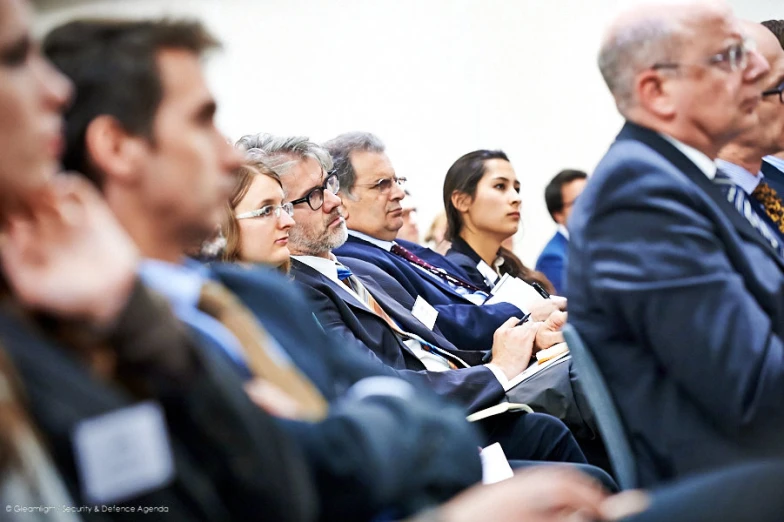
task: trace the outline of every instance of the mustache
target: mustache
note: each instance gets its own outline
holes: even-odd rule
[[[344,213],[340,207],[337,207],[331,211],[329,215],[327,216],[326,223],[330,223],[335,219],[338,217],[342,217],[345,218]]]

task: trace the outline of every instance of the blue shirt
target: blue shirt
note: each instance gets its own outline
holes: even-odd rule
[[[175,264],[158,260],[146,259],[140,264],[139,274],[143,281],[151,288],[164,296],[169,302],[175,314],[179,320],[211,339],[236,363],[243,368],[247,369],[247,365],[242,347],[237,339],[226,327],[213,317],[198,309],[198,305],[202,286],[209,277],[206,268],[195,262],[187,260],[182,264]]]

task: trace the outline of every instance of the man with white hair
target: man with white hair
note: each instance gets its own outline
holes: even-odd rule
[[[757,107],[769,65],[757,51],[726,3],[695,1],[641,6],[621,15],[609,29],[599,52],[599,67],[626,124],[589,181],[571,216],[568,277],[570,321],[591,349],[613,395],[635,453],[640,484],[649,485],[697,471],[752,458],[768,458],[784,454],[784,283],[784,259],[753,222],[730,205],[719,185],[725,179],[713,163],[722,147],[758,123]]]

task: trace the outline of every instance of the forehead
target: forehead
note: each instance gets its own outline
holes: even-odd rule
[[[744,37],[744,32],[740,22],[729,9],[721,5],[710,7],[705,7],[692,11],[688,11],[681,23],[685,42],[684,49],[685,54],[691,51],[696,53],[717,52],[730,42],[739,40]]]
[[[759,29],[755,28],[750,33],[757,43],[758,49],[768,62],[770,66],[770,72],[767,76],[773,80],[779,80],[784,73],[784,52],[777,38],[764,26],[760,26]]]
[[[213,98],[206,83],[201,61],[198,55],[190,51],[182,49],[164,49],[157,53],[156,60],[160,76],[162,91],[162,100],[160,110],[175,108],[193,108],[207,102],[211,102]]]
[[[315,159],[311,157],[307,157],[298,160],[288,173],[284,174],[281,178],[286,192],[289,199],[297,199],[303,196],[313,188],[321,186],[324,180],[325,174],[319,162]]]
[[[497,158],[486,160],[484,165],[485,169],[484,179],[503,178],[516,181],[516,174],[510,162]]]
[[[266,175],[259,174],[254,176],[249,187],[244,200],[248,200],[252,203],[256,204],[266,199],[280,200],[283,196],[283,191],[279,184],[273,179]]]
[[[395,172],[390,160],[386,154],[382,153],[363,151],[355,151],[350,154],[350,160],[358,181],[359,179],[361,183],[372,182],[382,178],[395,176]]]
[[[0,0],[0,46],[7,45],[28,34],[30,29],[30,10],[25,0]]]

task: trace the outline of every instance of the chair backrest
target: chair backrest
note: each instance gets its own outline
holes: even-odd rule
[[[632,450],[616,407],[606,383],[593,357],[572,325],[568,324],[563,329],[564,336],[572,356],[575,368],[590,406],[593,410],[600,433],[606,447],[614,472],[616,480],[622,490],[638,488],[637,469]]]

